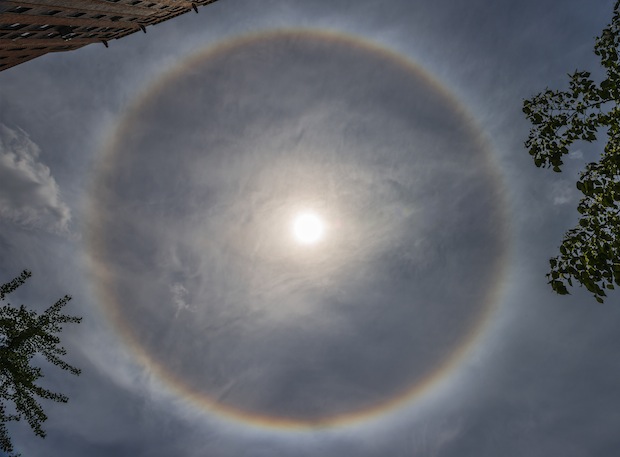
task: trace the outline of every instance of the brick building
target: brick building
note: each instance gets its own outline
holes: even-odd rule
[[[36,0],[20,1],[0,0],[0,71],[4,70],[47,53],[73,50],[92,43],[101,43],[107,47],[110,40],[117,39],[139,31],[146,32],[146,27],[162,22],[193,10],[198,13],[198,7],[213,3],[218,0],[198,0],[194,1],[172,0]]]

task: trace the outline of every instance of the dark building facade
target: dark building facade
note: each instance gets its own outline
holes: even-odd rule
[[[0,71],[48,53],[74,50],[92,43],[100,43],[107,47],[110,40],[117,39],[139,31],[146,32],[146,27],[165,21],[193,10],[198,13],[198,7],[213,3],[218,0],[199,0],[193,1],[171,0],[38,0],[20,1],[0,0]]]

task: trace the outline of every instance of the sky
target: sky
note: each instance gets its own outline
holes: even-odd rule
[[[524,147],[529,128],[521,110],[523,100],[548,87],[566,88],[568,73],[580,68],[600,74],[592,49],[595,38],[611,17],[613,1],[418,0],[221,1],[117,41],[65,53],[49,54],[0,73],[0,282],[7,282],[27,267],[34,276],[8,300],[42,310],[67,293],[73,297],[66,311],[84,317],[80,325],[67,325],[61,336],[70,363],[83,369],[79,378],[45,363],[42,384],[71,398],[66,405],[44,401],[46,439],[36,438],[25,422],[10,427],[15,447],[26,456],[323,456],[614,456],[620,451],[620,357],[620,296],[612,295],[600,305],[582,288],[560,298],[546,285],[547,262],[577,219],[578,192],[574,184],[583,165],[596,159],[602,144],[576,145],[560,174],[536,168]],[[304,234],[299,221],[304,214],[321,230]]]

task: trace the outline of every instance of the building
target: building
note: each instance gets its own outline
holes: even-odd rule
[[[218,0],[199,0],[193,1],[171,0],[36,0],[20,1],[0,0],[0,71],[48,53],[74,50],[92,43],[99,43],[107,47],[110,40],[121,38],[139,31],[146,32],[146,27],[165,21],[193,10],[198,13],[198,7],[213,3]]]

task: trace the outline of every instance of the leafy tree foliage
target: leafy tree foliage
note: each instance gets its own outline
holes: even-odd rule
[[[575,187],[584,195],[577,208],[580,215],[578,226],[567,231],[559,250],[559,255],[550,259],[550,271],[547,276],[552,289],[559,294],[568,294],[567,286],[573,286],[573,279],[589,290],[599,302],[603,302],[608,290],[620,285],[620,57],[620,0],[614,6],[612,21],[595,41],[594,53],[598,56],[605,71],[605,77],[599,82],[595,82],[588,71],[576,71],[569,75],[569,90],[546,90],[524,102],[523,111],[532,125],[529,136],[525,144],[537,167],[549,167],[559,173],[563,164],[562,157],[568,153],[576,141],[592,142],[607,139],[606,144],[598,161],[589,163],[581,173]]]
[[[78,376],[81,371],[61,359],[67,352],[60,344],[60,339],[56,334],[62,331],[62,323],[79,323],[82,318],[61,314],[62,309],[72,297],[65,296],[40,314],[28,309],[23,305],[16,307],[6,304],[0,307],[0,450],[13,455],[14,450],[7,428],[7,423],[25,419],[37,436],[46,437],[41,425],[47,418],[42,408],[34,397],[60,402],[67,402],[69,398],[59,393],[55,393],[34,383],[43,376],[41,368],[30,365],[35,354],[42,356],[49,362]],[[5,300],[5,296],[21,286],[32,274],[25,269],[20,276],[7,283],[0,286],[0,301]]]

